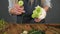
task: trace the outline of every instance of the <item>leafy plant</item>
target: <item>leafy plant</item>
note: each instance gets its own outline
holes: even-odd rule
[[[33,10],[32,18],[37,18],[41,15],[42,11],[40,6],[38,5],[39,6],[35,7],[35,10]]]
[[[23,6],[24,2],[21,0],[18,2],[19,6]]]
[[[1,30],[5,27],[6,23],[3,18],[2,20],[1,18],[0,23],[0,30]]]

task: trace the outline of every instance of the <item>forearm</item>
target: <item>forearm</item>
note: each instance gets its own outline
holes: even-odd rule
[[[13,9],[15,2],[15,0],[8,0],[9,4],[8,9],[10,15],[13,14]]]
[[[44,6],[43,8],[46,12],[50,9],[49,8],[48,6]]]
[[[44,10],[46,11],[50,10],[48,9],[51,8],[51,0],[45,0],[45,1],[42,6],[43,6]]]

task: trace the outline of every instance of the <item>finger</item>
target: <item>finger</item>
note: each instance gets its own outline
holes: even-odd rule
[[[15,4],[14,7],[18,9],[20,9],[20,8],[24,9],[24,7],[23,6],[19,6],[19,4]]]
[[[18,10],[24,10],[24,8],[23,7],[19,7]]]
[[[17,10],[20,12],[25,11],[22,9],[18,10],[17,8]]]
[[[20,9],[19,11],[16,7],[12,8],[15,10],[13,11],[21,12],[24,11]]]
[[[15,8],[14,7],[14,11],[19,14],[25,12],[23,10],[19,10]]]
[[[37,20],[35,20],[35,22],[40,22]]]
[[[22,5],[21,7],[18,5],[16,5],[14,6],[18,9],[24,9],[24,7]]]
[[[22,13],[25,13],[25,11],[22,11]]]
[[[18,8],[17,11],[20,12],[24,13],[24,8]]]
[[[20,7],[20,6],[16,4],[14,7],[15,8],[19,10],[23,10],[23,7]]]
[[[18,12],[25,13],[25,11],[23,10],[18,10]]]
[[[36,19],[33,21],[37,22],[40,22],[40,19]]]
[[[19,12],[16,12],[17,15],[21,15],[23,13]]]
[[[19,12],[17,11],[21,11],[22,10],[18,10],[18,9],[14,7],[13,10]]]
[[[18,10],[19,11],[23,11],[24,9],[24,7],[21,7],[16,4],[14,8]]]

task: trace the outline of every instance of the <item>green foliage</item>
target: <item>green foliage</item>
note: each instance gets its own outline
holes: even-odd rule
[[[28,34],[45,34],[45,32],[38,30],[40,31],[36,30],[32,30],[31,32],[30,30]]]
[[[1,18],[0,23],[0,30],[1,30],[5,27],[6,23],[3,18],[2,20]]]
[[[32,18],[37,18],[41,15],[42,11],[40,6],[35,7],[35,10],[33,11]]]
[[[17,3],[21,6],[23,6],[24,2],[21,0]]]
[[[5,34],[7,34],[7,32],[2,33]]]

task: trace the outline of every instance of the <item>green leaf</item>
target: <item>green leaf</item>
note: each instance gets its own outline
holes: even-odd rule
[[[34,8],[36,9],[34,10],[33,11],[32,18],[36,18],[40,17],[41,13],[42,15],[42,10],[40,6],[38,6]]]
[[[19,6],[23,6],[24,2],[21,0],[18,2]]]

